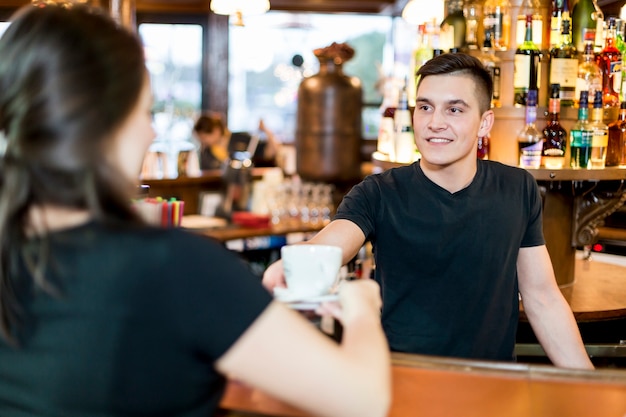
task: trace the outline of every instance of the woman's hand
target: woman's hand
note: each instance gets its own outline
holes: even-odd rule
[[[349,323],[353,318],[365,315],[379,317],[382,303],[379,284],[373,280],[369,279],[360,279],[358,280],[342,282],[339,291],[340,298],[338,302],[331,302],[323,303],[316,309],[316,313],[320,315],[330,315],[343,323]]]

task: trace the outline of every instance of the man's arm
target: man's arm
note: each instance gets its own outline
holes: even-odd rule
[[[562,295],[557,285],[549,255],[546,246],[520,248],[517,265],[519,288],[522,298],[525,313],[541,345],[554,365],[569,368],[593,369],[593,366],[586,352],[575,320],[569,305]]]
[[[365,236],[361,229],[354,223],[348,220],[339,219],[333,221],[326,226],[311,239],[302,244],[319,244],[337,246],[341,248],[343,253],[342,265],[348,263],[358,252],[365,242]],[[266,270],[263,276],[263,284],[267,289],[271,290],[275,287],[285,287],[285,281],[283,273],[282,261],[278,260],[269,266]]]

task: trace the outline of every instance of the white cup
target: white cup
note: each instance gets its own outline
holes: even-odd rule
[[[286,245],[281,248],[281,255],[286,283],[290,294],[305,297],[313,297],[327,294],[336,281],[342,264],[342,251],[340,247],[325,245],[301,244],[295,245]]]

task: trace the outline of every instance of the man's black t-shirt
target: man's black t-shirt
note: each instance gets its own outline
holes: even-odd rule
[[[491,161],[478,161],[477,172],[469,187],[452,194],[431,181],[425,176],[418,163],[369,176],[348,193],[338,209],[335,219],[347,219],[358,225],[373,245],[376,267],[376,279],[381,285],[383,300],[382,321],[392,351],[481,359],[512,360],[519,313],[516,264],[519,248],[544,245],[541,215],[541,196],[533,176],[523,170]]]

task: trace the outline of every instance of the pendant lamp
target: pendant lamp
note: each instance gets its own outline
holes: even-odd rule
[[[233,25],[240,26],[244,26],[243,19],[244,16],[256,15],[266,13],[270,8],[270,4],[269,0],[211,0],[210,7],[211,11],[217,14],[233,16],[235,20],[234,20]]]

